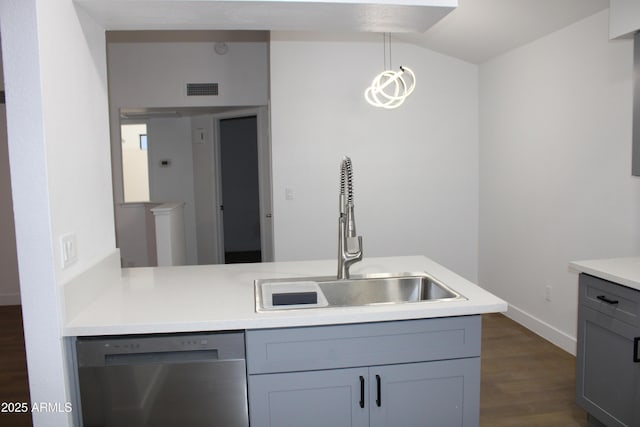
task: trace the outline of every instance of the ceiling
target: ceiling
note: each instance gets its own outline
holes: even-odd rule
[[[287,30],[386,32],[394,32],[394,38],[402,40],[473,63],[479,64],[512,49],[530,42],[608,8],[610,0],[458,0],[458,7],[451,11],[457,0],[338,0],[331,3],[320,0],[207,1],[203,0],[77,0],[75,1],[108,30]]]
[[[75,2],[108,30],[234,30],[327,31],[390,32],[423,32],[456,7],[458,0],[230,0],[225,1],[211,0],[75,0]]]
[[[423,34],[399,34],[397,38],[470,62],[478,64],[517,47],[521,46],[594,14],[609,7],[609,0],[459,0],[459,6]]]

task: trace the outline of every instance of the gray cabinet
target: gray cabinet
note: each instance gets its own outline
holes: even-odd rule
[[[364,427],[369,425],[368,404],[363,398],[366,393],[365,382],[368,372],[366,368],[356,368],[354,369],[343,369],[256,375],[250,376],[249,400],[251,426],[288,427]]]
[[[579,288],[577,367],[576,382],[576,400],[592,417],[608,426],[640,426],[640,292],[608,281],[581,273]]]
[[[480,356],[480,316],[329,326],[247,331],[247,358],[250,417],[251,427],[314,426],[477,426],[479,419]]]
[[[369,393],[370,423],[371,427],[424,426],[478,426],[479,411],[480,358],[470,358],[397,365],[381,366],[369,369]]]

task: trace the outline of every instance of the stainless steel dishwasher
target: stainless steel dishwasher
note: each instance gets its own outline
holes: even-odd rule
[[[76,343],[78,374],[83,425],[87,427],[100,426],[159,426],[175,426],[248,427],[248,412],[244,332],[225,333],[164,334],[79,338]]]

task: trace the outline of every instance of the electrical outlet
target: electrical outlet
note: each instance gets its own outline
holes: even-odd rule
[[[549,302],[551,302],[552,298],[552,288],[550,285],[546,285],[548,286],[545,286],[545,300]]]
[[[61,253],[61,265],[63,269],[76,262],[78,257],[77,250],[77,242],[75,233],[68,233],[60,237]]]

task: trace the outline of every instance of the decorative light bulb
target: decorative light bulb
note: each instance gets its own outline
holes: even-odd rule
[[[400,70],[396,72],[390,70],[386,70],[377,75],[373,80],[371,86],[366,89],[364,96],[368,103],[374,106],[389,109],[393,109],[398,107],[403,104],[405,100],[413,91],[416,85],[416,77],[412,70],[408,67],[400,66]],[[409,82],[405,77],[410,77]]]

